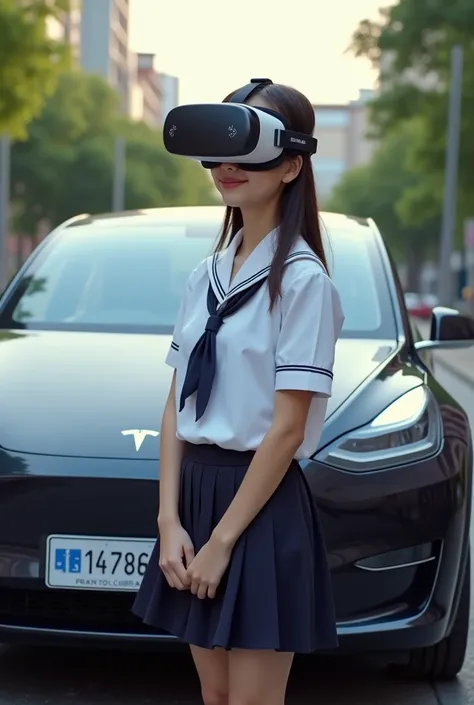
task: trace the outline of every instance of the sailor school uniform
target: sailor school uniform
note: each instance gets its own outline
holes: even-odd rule
[[[281,294],[271,311],[267,280],[276,245],[276,229],[260,242],[231,281],[234,257],[243,236],[239,231],[227,248],[205,259],[190,275],[182,301],[166,363],[176,369],[177,436],[186,443],[181,470],[179,509],[181,523],[192,539],[196,553],[207,541],[235,495],[255,453],[272,424],[276,390],[305,390],[313,393],[303,442],[278,488],[238,540],[215,598],[201,600],[190,592],[170,588],[159,568],[159,538],[152,554],[132,610],[145,622],[190,644],[208,648],[272,649],[303,653],[337,647],[337,639],[331,581],[318,512],[298,460],[309,458],[317,449],[332,388],[335,347],[344,318],[338,293],[322,264],[303,238],[298,238],[286,260],[282,280]]]

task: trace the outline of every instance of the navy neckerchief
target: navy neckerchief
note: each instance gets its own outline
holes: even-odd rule
[[[251,286],[229,297],[220,306],[211,284],[208,288],[207,305],[209,315],[204,332],[197,342],[190,355],[181,394],[179,412],[183,410],[187,398],[196,392],[196,422],[202,417],[206,409],[210,397],[216,369],[216,335],[226,318],[239,310],[258,290],[263,284],[266,279],[262,278]]]

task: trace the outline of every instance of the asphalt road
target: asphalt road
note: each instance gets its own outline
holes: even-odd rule
[[[188,656],[180,653],[173,655],[96,651],[33,649],[6,650],[0,654],[0,705],[196,705],[200,703],[198,683]],[[352,659],[333,658],[329,659],[304,658],[296,662],[290,683],[288,705],[322,704],[341,705],[416,705],[474,705],[474,643],[471,639],[468,660],[457,682],[435,686],[397,681],[379,667]],[[438,374],[442,382],[469,412],[474,432],[474,391],[440,368]]]

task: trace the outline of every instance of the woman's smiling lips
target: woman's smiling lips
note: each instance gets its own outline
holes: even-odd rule
[[[235,188],[247,182],[245,181],[247,180],[225,179],[219,179],[220,183],[224,189],[230,189]]]

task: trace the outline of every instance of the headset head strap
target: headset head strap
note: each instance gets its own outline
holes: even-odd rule
[[[271,85],[273,83],[271,79],[265,78],[252,78],[250,83],[238,89],[237,90],[229,101],[229,102],[243,104],[253,93],[257,92],[267,85]]]

